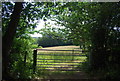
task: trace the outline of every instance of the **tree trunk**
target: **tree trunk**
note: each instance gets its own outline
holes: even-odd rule
[[[8,27],[4,36],[3,35],[2,44],[2,58],[3,56],[2,61],[2,65],[3,63],[2,67],[3,71],[2,69],[3,79],[9,79],[10,75],[9,77],[9,69],[10,59],[9,54],[12,44],[14,37],[16,33],[16,31],[20,18],[20,14],[22,10],[22,2],[16,2],[14,8],[14,10],[11,16],[11,19],[8,25]]]

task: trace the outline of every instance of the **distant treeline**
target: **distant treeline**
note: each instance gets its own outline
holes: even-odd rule
[[[72,41],[70,40],[65,40],[59,37],[45,36],[43,37],[39,37],[37,41],[38,46],[46,47],[59,46],[69,45],[73,45]]]

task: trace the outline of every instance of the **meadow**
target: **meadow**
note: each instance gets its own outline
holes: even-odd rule
[[[56,47],[52,47],[42,48],[42,50],[39,50],[37,54],[37,69],[43,71],[78,71],[80,70],[80,66],[86,59],[86,55],[80,51],[82,50],[78,48],[80,47],[78,46],[54,46]]]

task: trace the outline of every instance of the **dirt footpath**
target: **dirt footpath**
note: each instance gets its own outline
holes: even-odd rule
[[[77,72],[75,73],[68,74],[64,73],[52,74],[48,76],[48,79],[89,79],[89,77],[83,72]]]

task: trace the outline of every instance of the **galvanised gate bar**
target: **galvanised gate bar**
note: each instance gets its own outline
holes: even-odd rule
[[[35,72],[36,69],[38,69],[42,71],[80,71],[81,67],[80,69],[80,65],[84,62],[86,58],[86,54],[84,53],[87,51],[83,51],[79,49],[78,51],[78,49],[76,50],[77,49],[71,50],[59,50],[43,49],[38,49],[34,50],[34,55],[33,53],[34,58],[33,67],[34,67],[33,71]]]

